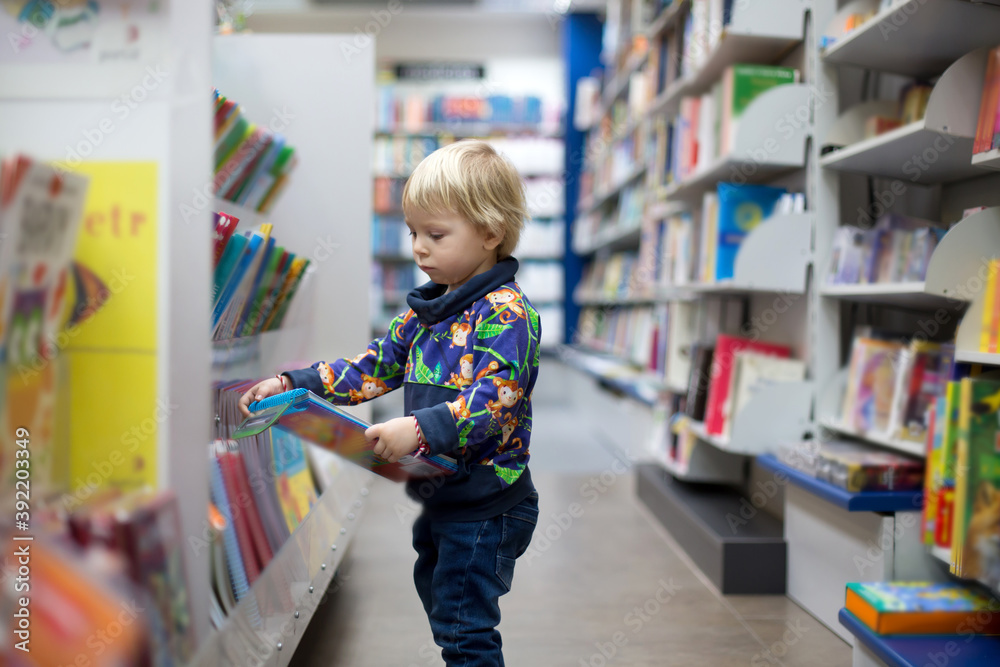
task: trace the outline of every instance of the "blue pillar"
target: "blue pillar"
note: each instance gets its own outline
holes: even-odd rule
[[[566,76],[566,95],[567,103],[565,141],[565,227],[564,250],[565,282],[564,315],[565,319],[564,342],[571,343],[577,328],[579,309],[571,297],[581,277],[582,261],[572,250],[572,241],[578,198],[580,178],[585,156],[584,142],[585,134],[575,129],[572,122],[575,112],[575,95],[577,82],[580,78],[594,74],[595,69],[601,67],[600,59],[603,25],[596,14],[567,14],[562,26],[562,45]]]

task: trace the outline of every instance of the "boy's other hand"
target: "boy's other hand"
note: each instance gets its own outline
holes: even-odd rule
[[[242,415],[247,418],[250,414],[249,407],[251,403],[285,391],[281,381],[277,377],[272,377],[258,383],[248,390],[239,400],[238,407]]]
[[[398,461],[402,457],[415,451],[418,447],[417,437],[414,423],[415,417],[403,417],[392,419],[386,422],[373,425],[366,430],[365,436],[369,441],[376,440],[373,453],[391,463]]]

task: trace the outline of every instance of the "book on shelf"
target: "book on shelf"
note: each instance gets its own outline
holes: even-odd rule
[[[706,432],[711,435],[722,435],[726,430],[726,425],[733,415],[729,406],[731,382],[737,359],[737,353],[744,351],[752,351],[760,354],[788,358],[792,352],[788,346],[752,340],[723,334],[719,334],[715,341],[706,404],[704,422]]]
[[[893,214],[885,214],[877,219],[872,227],[841,226],[835,233],[831,258],[827,279],[829,284],[864,284],[921,281],[925,279],[931,255],[946,232],[930,221]]]
[[[919,581],[915,582],[879,582],[847,583],[845,607],[875,633],[883,635],[928,635],[969,634],[973,624],[977,628],[976,634],[1000,634],[1000,613],[994,600],[980,592],[961,584]],[[970,619],[976,619],[976,623],[970,624]]]
[[[533,95],[512,96],[504,94],[483,95],[441,94],[418,92],[407,92],[393,85],[380,85],[377,92],[376,129],[382,132],[423,132],[436,124],[444,126],[445,133],[450,129],[460,130],[467,125],[491,124],[499,127],[528,128],[554,125],[560,111],[556,105],[548,104],[540,97]]]
[[[271,236],[272,224],[261,224],[260,230],[241,234],[234,233],[237,219],[220,213],[216,227],[215,251],[218,258],[213,269],[213,340],[225,340],[252,335],[280,328],[284,320],[287,309],[308,272],[309,259],[295,255],[276,243],[275,238]],[[228,240],[219,254],[220,233],[228,233]],[[220,225],[230,225],[230,229],[220,232]]]
[[[688,391],[686,399],[686,415],[696,422],[704,422],[707,409],[709,388],[712,377],[713,360],[715,352],[715,346],[695,342],[691,347],[691,371],[688,381]]]
[[[88,177],[62,170],[22,154],[6,157],[0,165],[0,232],[4,237],[0,249],[0,358],[6,357],[8,363],[34,364],[38,358],[49,358],[53,353],[54,340],[62,327],[69,282],[72,278],[73,255],[82,221],[88,189]]]
[[[785,213],[800,212],[804,210],[804,199],[801,194],[789,193],[783,188],[761,185],[726,183],[719,183],[716,192],[707,192],[703,198],[699,265],[701,282],[711,283],[732,278],[739,249],[746,236],[763,221],[775,213]]]
[[[783,445],[778,449],[778,457],[783,463],[815,478],[852,493],[860,493],[876,491],[912,491],[921,489],[924,483],[924,462],[905,455],[875,450],[859,443],[835,440],[827,442],[808,441]]]
[[[741,117],[748,106],[760,95],[776,86],[796,83],[800,77],[798,71],[792,68],[752,64],[735,64],[725,69],[720,80],[710,89],[700,96],[686,96],[680,99],[678,114],[673,124],[673,154],[669,156],[671,180],[677,182],[684,180],[718,160],[733,153]]]
[[[736,353],[728,391],[728,399],[723,407],[724,421],[722,433],[723,437],[729,437],[733,418],[745,407],[755,393],[768,386],[783,382],[801,382],[805,375],[805,364],[802,360],[778,357],[770,354],[762,354],[753,350],[741,350]]]
[[[885,437],[914,442],[925,442],[927,435],[928,408],[935,397],[942,395],[954,371],[954,345],[915,340],[906,343],[898,340],[887,340],[858,336],[853,340],[840,422],[858,433],[880,434]]]
[[[215,88],[213,92],[215,113],[214,120],[214,143],[215,177],[213,183],[215,196],[261,212],[268,212],[283,189],[298,161],[296,150],[287,144],[284,137],[265,128],[256,125],[246,118],[240,105],[228,99]]]
[[[983,292],[983,310],[980,324],[979,351],[992,354],[1000,353],[1000,345],[998,341],[1000,337],[1000,260],[993,258],[988,261],[988,270]]]
[[[995,591],[1000,591],[1000,453],[996,444],[1000,435],[998,420],[1000,416],[1000,382],[965,378],[961,381],[957,451],[954,520],[952,543],[952,573],[962,577],[976,579]]]
[[[401,481],[452,474],[457,470],[457,463],[450,457],[439,455],[426,456],[408,455],[393,463],[387,462],[373,453],[374,442],[366,439],[364,433],[371,425],[305,389],[295,389],[250,404],[251,415],[247,417],[232,436],[238,438],[257,434],[274,426],[276,430],[293,433],[308,442],[331,449],[347,460],[394,481]]]
[[[975,134],[973,144],[973,154],[981,154],[1000,147],[1000,47],[994,47],[988,53]]]

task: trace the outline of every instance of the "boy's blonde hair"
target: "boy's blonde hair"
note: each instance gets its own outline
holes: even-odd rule
[[[497,248],[498,259],[504,259],[512,254],[518,243],[527,213],[527,209],[524,184],[513,164],[486,142],[475,140],[462,140],[437,150],[421,161],[407,181],[403,193],[403,213],[408,217],[411,211],[417,210],[427,213],[454,213],[460,215],[486,236],[494,236],[502,239]]]

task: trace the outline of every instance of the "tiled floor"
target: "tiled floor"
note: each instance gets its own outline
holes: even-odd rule
[[[721,596],[635,498],[632,474],[614,475],[611,455],[587,433],[575,433],[573,414],[587,407],[566,405],[561,398],[562,370],[551,361],[543,372],[533,400],[535,413],[532,470],[540,495],[540,519],[531,548],[518,562],[512,593],[502,599],[505,662],[512,667],[655,666],[757,667],[767,665],[840,667],[852,664],[849,646],[784,596]],[[415,508],[397,486],[379,479],[374,485],[363,523],[326,603],[317,612],[294,657],[293,667],[430,667],[443,665],[410,578],[414,555],[408,539]],[[583,510],[574,518],[567,512],[573,502]],[[605,483],[588,483],[603,472]]]

